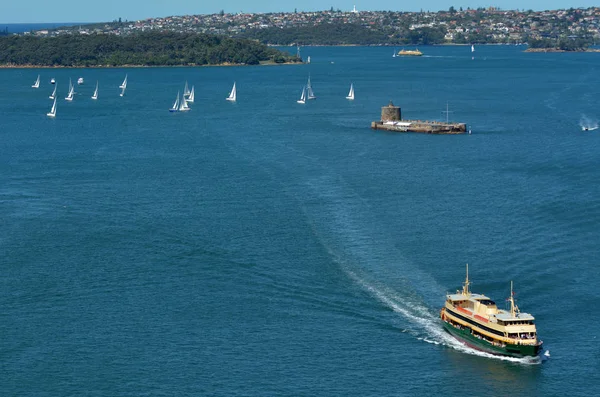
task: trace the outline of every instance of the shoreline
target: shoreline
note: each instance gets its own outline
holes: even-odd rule
[[[87,66],[83,65],[77,66],[49,65],[38,65],[26,64],[22,65],[4,64],[0,64],[0,69],[108,69],[131,68],[190,68],[215,67],[258,66],[268,66],[291,65],[302,65],[306,63],[302,62],[288,62],[278,63],[270,61],[264,61],[256,65],[240,64],[229,63],[227,62],[219,64],[195,65],[130,65],[132,64],[114,66],[108,65],[101,65]]]
[[[529,48],[525,50],[522,52],[529,53],[599,53],[600,49],[596,49],[590,48],[579,50],[564,50],[557,48]]]

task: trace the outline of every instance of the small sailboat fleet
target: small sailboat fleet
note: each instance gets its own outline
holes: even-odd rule
[[[186,80],[183,95],[180,95],[181,91],[178,91],[175,101],[169,109],[170,112],[186,112],[191,110],[189,105],[195,101],[195,89],[193,84],[189,90],[188,82]],[[306,104],[307,101],[316,98],[311,81],[311,76],[309,75],[306,83],[302,88],[301,96],[296,102],[300,104]],[[54,100],[53,107],[47,115],[49,117],[55,117],[56,111],[57,90],[58,86],[54,80],[55,85],[49,99]],[[231,89],[225,100],[232,102],[237,102],[237,82],[234,81]],[[65,100],[70,102],[74,100],[75,88],[72,79],[69,79],[69,86],[68,93]],[[126,74],[124,80],[119,86],[121,90],[120,96],[123,97],[128,84],[128,75]],[[352,82],[348,94],[344,97],[348,100],[355,100],[355,90]],[[91,99],[98,100],[99,92],[99,81],[97,81]],[[33,86],[38,89],[40,80],[39,74]],[[76,82],[80,83],[79,78]]]
[[[354,88],[352,82],[350,88],[348,95],[347,94],[346,99],[350,100],[354,100],[355,98]]]
[[[235,102],[237,98],[236,83],[235,81],[234,83],[232,89],[229,95],[226,99],[226,100],[230,101]]]
[[[99,85],[98,80],[97,82],[94,93],[93,94],[91,98],[91,99],[96,100],[98,99],[98,91]]]
[[[192,110],[187,103],[194,103],[195,97],[195,90],[193,84],[190,91],[187,80],[184,87],[183,93],[180,97],[180,91],[178,91],[176,99],[172,106],[169,110],[169,112],[186,112]]]
[[[56,103],[57,105],[56,96],[54,99],[53,105],[49,113],[47,113],[47,116],[53,118],[56,116]]]
[[[67,97],[64,99],[68,101],[73,101],[74,93],[74,87],[70,78],[69,83],[69,89]]]
[[[40,75],[38,75],[37,79],[31,87],[36,89],[39,88],[40,84]]]

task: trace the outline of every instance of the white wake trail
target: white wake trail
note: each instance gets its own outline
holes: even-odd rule
[[[428,343],[446,346],[461,352],[482,357],[528,365],[541,363],[540,358],[519,358],[499,356],[479,351],[468,347],[460,342],[443,330],[441,323],[436,316],[432,314],[428,308],[414,302],[407,302],[405,297],[398,296],[395,292],[391,291],[384,287],[377,287],[359,276],[354,272],[350,270],[345,270],[348,276],[372,296],[391,309],[395,312],[400,314],[413,324],[420,328],[417,332],[409,332],[415,335],[418,339]]]

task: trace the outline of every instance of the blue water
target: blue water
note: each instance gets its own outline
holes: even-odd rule
[[[392,58],[391,48],[303,48],[303,56],[311,55],[311,65],[266,67],[0,70],[0,205],[2,265],[0,275],[0,384],[6,396],[275,395],[431,396],[436,395],[523,396],[600,395],[599,303],[600,130],[583,131],[579,124],[600,120],[600,54],[524,54],[521,47],[480,46],[472,58],[468,47],[423,47],[424,58]],[[550,358],[543,360],[499,359],[464,348],[444,333],[437,316],[446,292],[460,287],[468,261],[474,291],[489,295],[502,305],[513,279],[520,309],[533,314]],[[472,135],[444,136],[374,132],[368,128],[391,98],[406,118],[443,119],[447,102],[451,119],[468,123]],[[185,81],[195,85],[196,99],[189,114],[167,112]],[[52,76],[58,80],[59,99],[56,120],[47,117]],[[299,106],[296,102],[309,74],[318,99]],[[69,79],[86,78],[72,103],[64,101]],[[238,103],[224,101],[235,79],[238,89]],[[127,72],[130,81],[125,96],[120,98],[118,86]],[[354,103],[344,99],[351,81],[357,90]],[[96,80],[100,81],[100,99],[90,100]],[[38,90],[30,88],[39,73],[43,82]]]

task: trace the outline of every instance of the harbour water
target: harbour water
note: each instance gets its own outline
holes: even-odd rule
[[[526,54],[517,46],[480,46],[473,55],[466,47],[422,47],[423,57],[393,59],[390,47],[302,48],[302,56],[311,56],[311,65],[255,67],[0,70],[0,204],[2,268],[0,275],[0,384],[6,396],[271,395],[427,396],[434,395],[523,396],[600,395],[599,303],[600,130],[583,131],[579,122],[594,123],[600,118],[600,54]],[[513,279],[519,306],[536,317],[538,332],[550,357],[543,360],[502,359],[464,348],[443,331],[438,315],[446,293],[460,287],[468,261],[473,291],[488,294],[502,309]],[[407,119],[444,120],[447,102],[451,119],[469,124],[472,135],[444,136],[375,132],[368,128],[391,98]],[[186,81],[195,86],[196,99],[189,113],[169,113],[169,108]],[[58,81],[57,118],[47,118],[52,77]],[[309,74],[317,100],[296,104]],[[85,78],[71,103],[64,100],[70,79]],[[236,80],[237,103],[224,100]],[[357,93],[354,102],[344,99],[352,82]],[[127,73],[129,85],[123,98],[118,87]],[[97,79],[100,87],[98,101],[90,100]],[[39,73],[41,88],[30,88]]]

